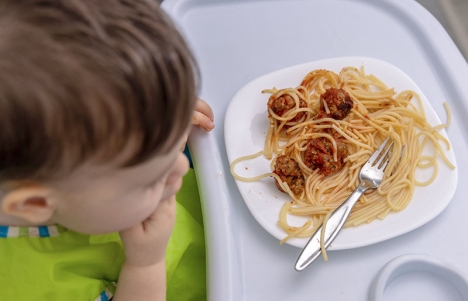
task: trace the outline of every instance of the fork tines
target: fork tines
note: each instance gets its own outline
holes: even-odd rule
[[[382,143],[379,147],[372,155],[369,159],[368,163],[372,163],[372,166],[378,165],[378,169],[380,169],[385,168],[389,160],[390,152],[391,149],[394,143],[393,139],[389,137],[387,137]]]

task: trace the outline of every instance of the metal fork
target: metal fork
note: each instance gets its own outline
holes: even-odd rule
[[[350,213],[354,205],[365,191],[370,188],[377,188],[382,181],[384,175],[384,171],[389,161],[389,152],[393,145],[393,139],[389,144],[390,138],[389,136],[371,156],[365,165],[361,169],[359,174],[360,184],[344,202],[331,214],[325,226],[324,241],[325,250],[330,245],[342,228]],[[321,253],[321,247],[320,240],[323,223],[316,231],[304,248],[298,258],[294,268],[300,272],[313,262]]]

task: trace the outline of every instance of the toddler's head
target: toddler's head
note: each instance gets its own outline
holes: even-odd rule
[[[171,196],[178,190],[182,175],[187,171],[187,161],[179,149],[191,118],[196,97],[196,68],[189,49],[175,27],[153,0],[10,0],[0,2],[0,182],[2,205],[0,224],[18,225],[59,223],[74,230],[89,233],[102,233],[122,230],[142,220],[154,211],[160,200]]]

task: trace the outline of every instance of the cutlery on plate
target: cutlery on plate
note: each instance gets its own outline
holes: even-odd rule
[[[321,253],[321,244],[320,242],[322,229],[325,225],[324,241],[323,245],[325,249],[330,245],[342,228],[352,209],[355,204],[366,190],[370,188],[376,189],[382,181],[384,175],[384,171],[390,159],[389,153],[393,145],[393,139],[389,144],[390,138],[389,136],[371,156],[365,165],[361,169],[359,174],[360,184],[342,204],[332,213],[327,222],[319,227],[303,249],[296,262],[295,267],[296,271],[301,271],[313,262]]]

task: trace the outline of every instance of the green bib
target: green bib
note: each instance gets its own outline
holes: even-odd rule
[[[76,301],[105,301],[110,299],[115,291],[115,286],[124,258],[123,246],[117,233],[102,235],[84,235],[58,226],[24,227],[16,227],[0,226],[0,300],[27,300],[50,301],[59,300]],[[196,180],[192,169],[184,178],[184,184],[177,196],[177,222],[170,240],[166,256],[167,266],[167,300],[206,300],[205,250],[202,219]]]

